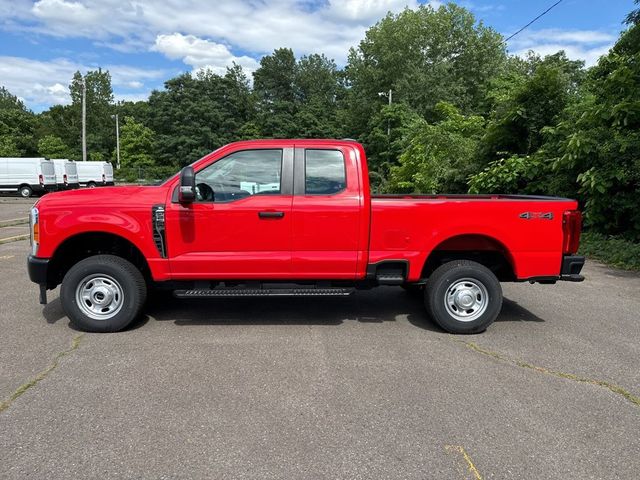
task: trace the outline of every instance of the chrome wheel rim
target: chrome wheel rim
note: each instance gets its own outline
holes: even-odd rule
[[[468,322],[474,321],[478,318],[486,311],[489,301],[488,292],[485,286],[478,279],[464,278],[453,283],[448,289],[445,294],[444,302],[446,310],[450,316],[459,321]]]
[[[111,276],[104,274],[91,274],[84,278],[78,285],[76,289],[76,302],[83,314],[95,320],[107,320],[115,316],[122,308],[124,301],[124,297],[122,288],[118,282]]]
[[[30,195],[30,190],[26,188],[22,188],[20,191],[21,196],[25,198],[28,198]]]

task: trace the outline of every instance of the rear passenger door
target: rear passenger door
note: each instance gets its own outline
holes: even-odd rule
[[[330,279],[353,279],[356,274],[359,251],[366,249],[366,245],[361,245],[360,224],[362,220],[363,205],[358,176],[358,168],[355,151],[351,148],[301,147],[296,146],[294,164],[294,193],[292,211],[292,273],[295,278]]]

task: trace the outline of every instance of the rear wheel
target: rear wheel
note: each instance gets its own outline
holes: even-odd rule
[[[123,329],[136,319],[145,303],[147,291],[143,275],[135,266],[125,259],[111,255],[96,255],[80,261],[69,270],[63,280],[61,290],[61,300],[63,308],[73,324],[80,329],[89,332],[115,332]]]
[[[444,329],[451,333],[476,333],[484,331],[497,318],[502,306],[502,292],[500,284],[493,272],[479,263],[467,260],[457,260],[445,264],[436,269],[428,280],[425,292],[425,305],[432,318]]]
[[[87,185],[88,188],[96,188],[96,183],[92,182],[88,182]]]
[[[19,187],[18,192],[21,197],[25,198],[29,198],[32,194],[33,192],[30,186],[26,185],[24,185]]]

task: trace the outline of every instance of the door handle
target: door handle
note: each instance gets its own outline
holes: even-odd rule
[[[280,211],[261,211],[257,213],[260,218],[283,218],[284,216],[284,212]]]

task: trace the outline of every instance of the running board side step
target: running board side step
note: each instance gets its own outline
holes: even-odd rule
[[[351,288],[278,288],[256,289],[228,288],[221,288],[217,289],[203,289],[181,290],[175,290],[173,295],[177,298],[220,298],[243,297],[291,296],[347,296],[352,294],[355,289]]]

